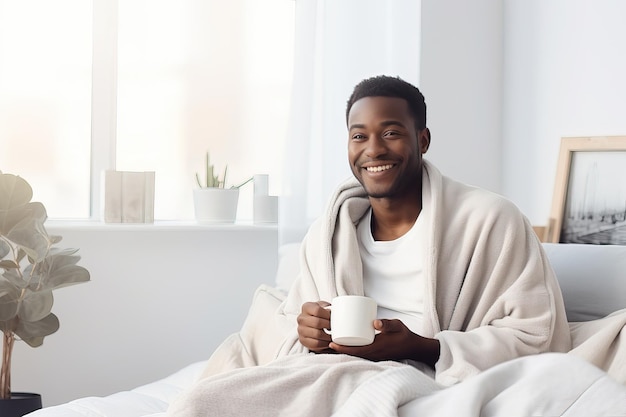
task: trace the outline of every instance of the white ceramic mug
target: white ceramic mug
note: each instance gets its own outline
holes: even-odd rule
[[[326,333],[332,336],[332,341],[340,345],[349,346],[364,346],[372,343],[376,334],[373,323],[376,318],[377,310],[377,304],[375,300],[369,297],[352,295],[340,296],[334,298],[331,305],[324,308],[331,310],[331,330],[323,329]]]

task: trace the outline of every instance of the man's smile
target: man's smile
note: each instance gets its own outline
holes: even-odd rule
[[[372,173],[385,171],[392,168],[395,165],[391,164],[385,164],[387,165],[371,166],[364,167],[367,171]]]

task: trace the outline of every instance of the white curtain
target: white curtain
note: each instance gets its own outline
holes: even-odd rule
[[[347,133],[345,119],[346,103],[355,85],[364,78],[382,74],[400,77],[416,85],[419,81],[421,0],[296,0],[295,63],[290,121],[286,143],[283,188],[280,201],[279,244],[301,241],[313,220],[320,215],[337,185],[351,175],[347,159]]]

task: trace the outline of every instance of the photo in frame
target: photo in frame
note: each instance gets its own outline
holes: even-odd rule
[[[626,136],[606,136],[604,137],[570,137],[562,138],[557,168],[557,173],[548,233],[548,242],[560,243],[609,244],[626,245]]]

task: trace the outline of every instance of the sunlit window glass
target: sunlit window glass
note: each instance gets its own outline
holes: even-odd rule
[[[90,199],[91,75],[92,49],[92,2],[84,0],[0,0],[0,171],[23,176],[34,188],[34,199],[45,204],[49,217],[66,218],[89,218]]]
[[[286,133],[293,60],[294,2],[283,0],[260,1],[256,0],[187,0],[169,1],[125,0],[119,2],[118,19],[117,130],[116,164],[118,170],[135,171],[155,171],[155,219],[193,219],[192,191],[195,186],[195,173],[203,169],[204,154],[209,150],[212,161],[220,172],[228,166],[227,186],[235,185],[256,174],[269,174],[271,191],[280,189],[282,172],[282,151]],[[249,185],[240,195],[239,219],[251,218],[251,189]]]

